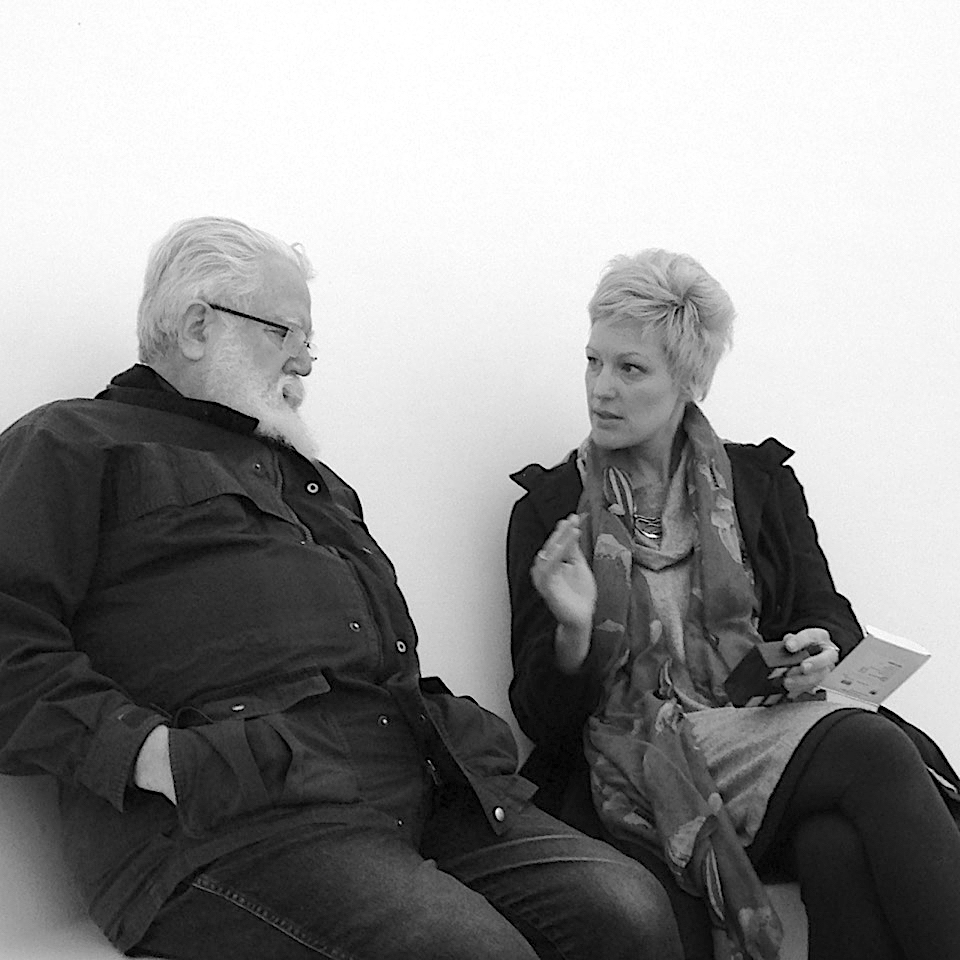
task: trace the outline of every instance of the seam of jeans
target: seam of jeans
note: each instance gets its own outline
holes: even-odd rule
[[[508,909],[498,905],[496,908],[501,915],[533,945],[528,936],[533,936],[543,943],[549,944],[559,960],[576,960],[577,954],[569,954],[561,946],[551,928],[539,911],[531,908],[523,908],[527,915],[522,917],[516,909]],[[525,929],[529,931],[529,935],[524,933]]]
[[[480,893],[496,910],[505,919],[536,949],[535,943],[549,946],[558,960],[576,960],[577,954],[569,954],[561,947],[552,930],[551,925],[536,908],[525,906],[519,908],[515,905],[506,906],[493,894]],[[540,957],[540,950],[536,951]]]
[[[444,859],[439,865],[442,870],[455,876],[463,882],[467,883],[484,878],[491,873],[503,872],[504,865],[501,861],[495,867],[477,866],[478,862],[482,864],[487,852],[486,847],[448,859]],[[626,858],[622,856],[599,856],[595,854],[569,854],[557,853],[519,856],[507,865],[507,870],[553,863],[602,863],[624,867]],[[533,840],[540,846],[539,840],[569,840],[569,835],[555,835],[541,838],[520,838],[497,845],[498,851],[502,852],[509,849],[520,851]]]
[[[291,920],[282,917],[269,908],[248,898],[245,894],[227,887],[208,874],[199,874],[191,881],[191,886],[226,900],[255,917],[306,948],[314,951],[328,960],[360,960],[354,955],[339,949],[323,945]]]
[[[573,960],[580,955],[575,947],[573,953],[568,953],[547,917],[532,905],[516,903],[505,904],[495,891],[485,889],[485,880],[491,876],[504,872],[504,863],[489,868],[470,861],[482,861],[487,850],[483,848],[442,863],[440,868],[480,894],[532,944],[536,943],[551,950],[555,960]],[[571,838],[566,834],[555,834],[542,837],[520,838],[496,845],[500,853],[509,848],[519,854],[506,868],[511,871],[559,863],[579,863],[602,864],[630,870],[638,865],[614,850],[611,856],[583,853],[535,855],[525,854],[524,848],[533,844],[540,847],[542,839],[567,841]]]

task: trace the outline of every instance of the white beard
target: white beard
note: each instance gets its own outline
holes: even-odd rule
[[[239,339],[228,332],[219,342],[210,366],[204,376],[204,388],[206,397],[259,420],[257,434],[278,440],[292,447],[309,459],[315,459],[319,452],[319,444],[300,415],[299,409],[304,397],[302,378],[291,374],[282,374],[272,383],[267,381],[251,361]]]

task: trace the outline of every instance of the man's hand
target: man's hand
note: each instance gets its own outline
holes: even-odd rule
[[[144,741],[135,762],[134,778],[135,785],[142,789],[163,794],[175,805],[177,801],[170,760],[169,747],[169,728],[163,724],[153,729]]]
[[[559,522],[537,555],[531,568],[531,580],[558,622],[555,645],[558,665],[564,672],[573,672],[579,668],[589,651],[594,610],[596,602],[596,583],[591,569],[579,546],[579,516],[573,514]]]
[[[815,689],[820,686],[839,661],[839,648],[833,643],[827,630],[819,627],[812,627],[801,630],[794,634],[786,634],[783,639],[785,648],[792,652],[809,649],[811,655],[797,666],[792,668],[784,678],[784,686],[791,699]]]

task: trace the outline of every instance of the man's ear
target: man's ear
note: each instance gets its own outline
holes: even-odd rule
[[[196,361],[202,359],[206,353],[209,346],[210,334],[210,321],[212,317],[212,312],[208,306],[201,301],[194,301],[187,307],[178,332],[178,344],[182,353],[187,359]]]

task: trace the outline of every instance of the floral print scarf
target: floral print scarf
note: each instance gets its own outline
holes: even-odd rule
[[[586,724],[584,738],[594,802],[601,820],[627,851],[633,845],[655,850],[667,863],[681,888],[706,900],[717,934],[718,957],[776,960],[783,930],[735,831],[684,714],[683,702],[692,698],[705,708],[727,704],[722,684],[730,670],[760,638],[754,624],[755,594],[742,558],[729,461],[722,444],[697,405],[689,403],[681,426],[686,445],[680,468],[685,470],[686,500],[693,515],[687,553],[691,553],[690,602],[684,621],[683,657],[667,643],[641,567],[658,568],[681,557],[655,559],[656,550],[635,536],[632,485],[618,452],[598,449],[589,439],[581,446],[578,462],[584,486],[579,508],[583,549],[591,560],[598,591],[592,642],[605,680],[599,708]]]

